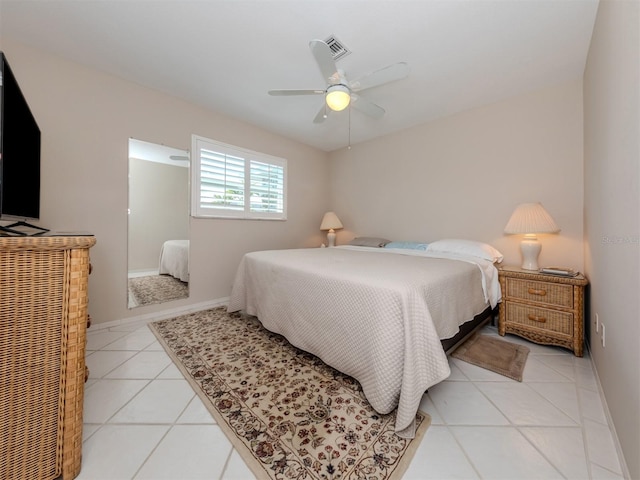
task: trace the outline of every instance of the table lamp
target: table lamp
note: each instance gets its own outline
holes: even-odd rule
[[[550,215],[540,203],[525,203],[517,206],[503,231],[507,234],[524,234],[524,238],[521,242],[521,250],[523,261],[521,268],[527,270],[539,270],[538,257],[541,250],[541,245],[537,238],[536,234],[551,233],[556,233],[561,230]]]
[[[343,227],[342,223],[334,212],[328,212],[324,214],[320,228],[322,230],[328,230],[327,236],[328,246],[331,247],[335,246],[335,241],[336,237],[335,230],[338,229],[342,229]]]

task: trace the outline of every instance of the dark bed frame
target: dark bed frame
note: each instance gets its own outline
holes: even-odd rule
[[[468,338],[485,325],[490,322],[493,324],[495,319],[498,314],[498,307],[495,308],[487,307],[484,311],[474,317],[472,320],[465,323],[460,326],[460,331],[453,337],[441,341],[443,347],[447,356],[449,355]]]

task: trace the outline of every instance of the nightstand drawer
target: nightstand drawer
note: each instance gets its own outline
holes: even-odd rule
[[[564,284],[536,281],[514,278],[506,278],[506,296],[510,298],[521,299],[533,302],[550,305],[564,307],[572,309],[574,305],[573,286]]]
[[[503,336],[508,333],[515,334],[540,344],[553,345],[568,348],[577,356],[583,356],[584,330],[584,295],[588,280],[581,274],[571,277],[560,277],[542,274],[536,271],[528,271],[518,267],[508,266],[501,266],[499,270],[499,278],[502,291],[502,303],[499,310],[499,320],[498,324],[499,334]]]
[[[518,324],[533,327],[547,331],[565,334],[570,336],[573,335],[573,314],[525,305],[512,302],[506,303],[506,320],[507,324]]]

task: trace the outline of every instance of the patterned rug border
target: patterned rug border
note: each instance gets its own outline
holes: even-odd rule
[[[228,424],[224,416],[216,409],[211,400],[189,373],[187,368],[177,356],[154,325],[160,321],[147,323],[150,329],[185,379],[201,400],[216,422],[248,467],[258,480],[272,480],[276,478],[268,474],[263,465],[236,435]],[[419,446],[431,424],[431,416],[424,411],[417,412],[424,417],[421,422],[417,417],[415,437],[411,441],[391,475],[379,479],[381,480],[400,480],[403,476],[412,461]],[[226,313],[226,307],[215,307],[213,308],[178,316],[161,322],[176,320],[196,314],[223,308]],[[309,471],[309,478],[327,478],[325,477],[318,477]]]

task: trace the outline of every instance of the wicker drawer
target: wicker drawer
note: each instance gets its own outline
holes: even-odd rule
[[[565,284],[535,281],[515,278],[506,278],[506,295],[513,299],[521,299],[542,304],[564,307],[572,309],[574,307],[573,286]]]
[[[506,306],[506,320],[507,324],[518,324],[536,328],[551,332],[555,332],[565,334],[570,336],[573,335],[573,323],[574,319],[573,314],[547,309],[534,307],[513,302],[509,302]]]
[[[43,236],[39,237],[0,237],[0,479],[15,480],[73,480],[81,469],[84,395],[86,326],[87,317],[89,248],[96,242],[94,236]]]
[[[499,312],[499,334],[503,336],[508,333],[515,334],[540,344],[553,345],[571,349],[576,356],[583,356],[584,330],[584,294],[588,281],[583,275],[579,274],[573,277],[558,277],[511,266],[502,266],[499,270],[499,278],[503,297]]]

